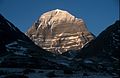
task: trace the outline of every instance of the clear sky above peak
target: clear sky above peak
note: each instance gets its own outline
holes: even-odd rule
[[[26,32],[28,28],[32,26],[32,25],[39,17],[40,16],[44,13],[53,10],[58,9],[65,10],[72,14],[73,15],[78,18],[82,18],[86,24],[89,31],[96,35],[97,35],[110,25],[114,23],[115,21],[119,19],[119,0],[0,0],[0,13],[10,21],[17,27],[21,30],[21,31]]]

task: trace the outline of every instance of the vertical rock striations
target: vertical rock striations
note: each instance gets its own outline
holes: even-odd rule
[[[53,10],[45,13],[35,22],[31,28],[29,28],[26,34],[31,40],[35,42],[35,44],[36,44],[44,49],[45,49],[54,53],[62,54],[62,53],[67,51],[70,50],[74,50],[82,48],[85,44],[93,39],[94,39],[94,37],[87,29],[82,19],[75,18],[75,17],[66,11],[61,10],[57,9],[55,10]]]

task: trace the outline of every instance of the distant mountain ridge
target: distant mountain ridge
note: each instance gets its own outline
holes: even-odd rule
[[[54,53],[61,54],[69,50],[75,50],[80,49],[87,43],[93,39],[94,39],[94,35],[88,31],[85,25],[85,24],[82,19],[79,19],[70,14],[69,12],[57,9],[55,10],[54,10],[47,12],[42,15],[41,16],[33,25],[33,26],[29,28],[26,34],[35,44],[41,47],[42,47],[42,48]]]

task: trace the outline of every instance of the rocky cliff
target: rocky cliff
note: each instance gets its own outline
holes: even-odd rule
[[[69,50],[73,50],[80,49],[87,43],[93,39],[94,39],[94,37],[87,29],[83,20],[81,19],[79,19],[75,17],[66,11],[61,10],[57,9],[55,10],[54,10],[47,12],[42,15],[41,16],[33,25],[34,26],[30,27],[26,34],[27,34],[28,37],[36,44],[44,49],[45,49],[54,53],[62,54],[62,53],[67,51]]]

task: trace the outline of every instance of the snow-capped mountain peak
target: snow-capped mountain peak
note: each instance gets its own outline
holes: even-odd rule
[[[32,40],[34,40],[32,41],[36,43],[35,44],[49,51],[56,53],[61,54],[66,51],[71,50],[79,49],[83,47],[84,44],[92,40],[93,38],[94,40],[94,36],[88,31],[86,26],[82,19],[79,19],[72,15],[68,12],[63,10],[56,9],[56,10],[49,11],[45,13],[44,12],[42,16],[41,14],[41,16],[33,25],[27,32],[27,36]]]

